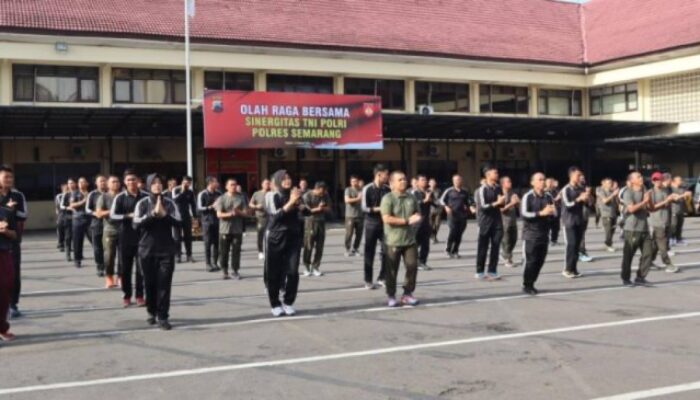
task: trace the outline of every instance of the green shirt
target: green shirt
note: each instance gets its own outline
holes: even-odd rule
[[[269,191],[260,190],[255,192],[252,196],[252,203],[257,206],[262,205],[263,209],[257,210],[256,208],[255,213],[256,217],[260,218],[264,218],[266,216],[265,207],[264,209],[265,204],[265,197],[267,192]]]
[[[96,203],[95,209],[103,211],[106,210],[110,210],[115,196],[110,192],[106,192],[101,195],[98,199]],[[110,236],[118,234],[119,230],[119,225],[121,221],[113,221],[108,216],[103,219],[103,233]]]
[[[407,193],[399,194],[395,192],[390,192],[382,198],[380,206],[382,216],[388,215],[394,217],[407,219],[418,212],[418,205],[414,196]],[[384,223],[384,232],[385,244],[392,247],[405,246],[410,246],[416,244],[415,229],[409,225],[396,226]]]
[[[346,203],[345,210],[345,218],[359,218],[363,216],[361,206],[361,201],[353,203]],[[347,187],[344,192],[344,196],[351,198],[359,198],[361,195],[361,189],[356,189],[352,187]]]
[[[302,199],[304,204],[310,209],[318,207],[323,202],[327,208],[325,210],[330,210],[330,196],[326,193],[320,196],[315,195],[313,189],[304,194]],[[326,215],[327,211],[312,214],[308,217],[315,222],[324,222]]]
[[[647,220],[650,212],[644,207],[642,207],[634,213],[629,213],[629,211],[625,211],[626,216],[624,226],[624,231],[639,232],[648,232],[649,230]],[[643,201],[645,192],[644,189],[637,191],[629,187],[623,194],[623,203],[626,210],[629,205],[635,205]]]
[[[667,228],[670,224],[670,204],[664,207],[650,213],[649,222],[652,227],[659,228]],[[666,200],[669,196],[669,191],[665,189],[656,189],[652,189],[652,200],[653,204],[657,204],[662,202]]]
[[[225,193],[216,200],[214,207],[216,211],[228,213],[235,209],[239,213],[247,210],[247,206],[245,197],[239,193],[232,195]],[[243,232],[245,220],[245,216],[241,214],[237,214],[236,216],[229,218],[220,218],[219,229],[219,234],[242,234]]]

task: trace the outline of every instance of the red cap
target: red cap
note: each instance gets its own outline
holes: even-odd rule
[[[654,181],[659,181],[663,180],[663,174],[660,172],[654,172],[651,177],[651,180]]]

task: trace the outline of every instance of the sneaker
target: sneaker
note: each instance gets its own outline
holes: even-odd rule
[[[222,268],[217,264],[215,263],[211,265],[213,266],[215,272],[217,271],[221,271]]]
[[[345,257],[347,258],[351,256],[353,254],[349,251],[345,251],[344,254]]]
[[[263,252],[259,252],[258,255],[258,260],[264,260],[265,257]]]
[[[81,261],[75,261],[75,267],[79,269],[82,268],[82,264]]]
[[[498,273],[494,272],[495,273],[488,273],[487,275],[487,279],[493,281],[502,279],[501,278],[501,277]]]
[[[232,278],[228,275],[229,274],[224,273],[222,278],[224,279],[222,280],[228,280]]]
[[[686,246],[689,244],[683,239],[678,239],[675,244],[678,246]]]
[[[168,331],[172,329],[172,325],[167,321],[169,320],[161,320],[159,321],[158,322],[159,328],[164,331]]]
[[[216,272],[217,270],[217,268],[213,267],[215,266],[211,264],[207,264],[206,270],[211,273],[212,272]]]
[[[303,276],[307,277],[311,276],[311,272],[309,268],[306,268],[303,273]]]
[[[114,277],[111,275],[109,275],[105,277],[105,287],[106,289],[110,289],[116,287],[115,280],[114,282]]]
[[[670,273],[677,273],[681,270],[679,268],[672,264],[668,264],[667,266],[666,264],[665,272]]]
[[[475,275],[475,279],[480,280],[484,280],[486,279],[486,275],[483,273],[476,273]]]
[[[525,294],[532,295],[537,295],[538,293],[537,289],[534,288],[534,286],[523,286],[522,290]]]
[[[671,247],[675,247],[677,244],[677,240],[673,238],[669,239],[669,246]]]
[[[313,276],[318,277],[325,275],[317,268],[314,268],[312,272]]]
[[[398,301],[397,301],[395,297],[388,297],[387,304],[387,306],[392,308],[397,307],[400,305]]]
[[[126,308],[130,307],[133,303],[132,304],[131,299],[123,299],[123,307]]]
[[[674,251],[668,251],[667,253],[669,257],[674,257],[676,255]]]
[[[459,259],[461,259],[461,255],[459,253],[455,253],[453,254],[454,258]]]
[[[142,297],[136,297],[136,301],[137,307],[144,307],[146,306],[146,302],[144,298]]]
[[[177,263],[180,264],[182,263],[182,255],[177,255],[176,260]]]
[[[231,278],[235,280],[240,280],[242,279],[241,275],[237,272],[233,272],[231,275]]]
[[[447,251],[445,251],[446,256],[451,259],[453,258],[453,254],[451,252]]]
[[[282,308],[285,315],[290,316],[292,316],[296,314],[296,312],[294,308],[290,305],[283,304]]]
[[[117,281],[117,285],[120,289],[122,286],[122,277],[120,276],[118,276]]]
[[[361,257],[363,255],[358,249],[354,249],[351,255],[357,257]]]
[[[577,277],[575,273],[565,270],[563,272],[562,270],[562,275],[567,278],[572,279],[576,278]]]
[[[378,279],[377,282],[378,285],[382,287],[386,287],[386,283],[385,280],[381,279]]]
[[[631,287],[635,286],[633,282],[629,280],[623,280],[623,286],[627,287]]]
[[[105,277],[105,272],[103,270],[99,270],[98,272],[97,270],[97,276],[101,278],[104,277]]]
[[[508,260],[507,260],[505,264],[505,267],[510,268],[515,268],[516,266],[512,261]]]
[[[652,269],[659,270],[663,270],[665,267],[659,265],[653,262],[652,261],[651,268]]]
[[[506,264],[508,261],[509,260],[504,257],[505,256],[499,255],[499,262],[502,264]]]
[[[16,305],[15,306],[11,306],[10,309],[9,315],[11,319],[14,319],[22,317],[23,314],[20,311]]]
[[[550,244],[550,246],[554,247],[559,245],[560,244],[556,241],[551,241]]]
[[[612,246],[606,246],[606,251],[611,252],[609,253],[613,253],[617,250]]]
[[[194,263],[196,262],[192,256],[187,256],[187,262]]]
[[[156,318],[155,316],[151,315],[149,315],[146,322],[150,325],[155,325],[157,323]]]
[[[582,262],[589,262],[593,261],[593,258],[586,254],[581,253],[579,256],[579,261]]]
[[[418,269],[424,271],[428,271],[432,270],[432,268],[426,264],[422,263],[418,265]]]
[[[284,313],[284,312],[283,308],[278,306],[279,307],[275,307],[271,310],[273,317],[279,317],[283,315]]]
[[[651,284],[643,277],[636,277],[634,283],[638,285],[646,286],[650,286]]]
[[[410,294],[404,294],[401,298],[401,303],[404,305],[412,306],[416,306],[419,304],[419,300]]]
[[[370,290],[375,290],[376,288],[376,286],[372,283],[365,283],[364,286],[365,289]]]
[[[573,272],[575,278],[579,278],[583,276],[583,274],[578,271],[574,271],[576,272]]]
[[[16,336],[10,332],[8,331],[9,332],[1,333],[0,336],[0,341],[10,342],[16,339]]]

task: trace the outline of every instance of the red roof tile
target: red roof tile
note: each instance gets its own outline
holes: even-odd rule
[[[561,64],[581,65],[585,62],[581,21],[585,20],[588,61],[596,62],[700,41],[700,25],[690,23],[700,18],[700,0],[595,0],[586,6],[547,0],[197,0],[197,14],[192,22],[191,32],[193,41],[355,50]],[[183,33],[183,0],[0,0],[0,31],[10,31],[181,40]],[[671,3],[677,4],[680,10],[669,10]]]

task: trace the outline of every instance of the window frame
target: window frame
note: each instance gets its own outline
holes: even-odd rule
[[[537,106],[539,115],[543,115],[560,117],[564,116],[575,117],[579,117],[583,116],[583,89],[569,89],[547,88],[538,89],[537,98],[538,101]],[[563,98],[569,100],[569,112],[566,114],[554,114],[550,113],[549,98]],[[574,102],[578,92],[579,108],[579,113],[574,113]],[[568,97],[559,95],[555,92],[569,92],[570,94]],[[545,106],[545,112],[540,111],[541,104]],[[546,99],[543,104],[542,99]]]
[[[416,107],[419,105],[424,104],[432,106],[433,102],[432,96],[433,94],[433,85],[448,85],[453,86],[452,94],[454,97],[454,105],[453,109],[447,111],[439,110],[435,110],[438,112],[451,112],[466,113],[470,112],[471,103],[470,94],[470,84],[466,82],[447,82],[423,80],[417,80],[415,83],[414,92]],[[419,85],[427,85],[426,102],[419,101]],[[460,93],[458,88],[466,89],[466,105],[460,109],[459,105],[460,98],[459,95]]]
[[[17,102],[73,104],[74,103],[99,103],[100,99],[100,67],[90,66],[57,65],[49,64],[12,64],[12,101]],[[46,78],[69,78],[75,80],[76,88],[76,100],[72,101],[50,100],[38,100],[37,89],[37,77]],[[31,79],[32,85],[31,91],[32,95],[31,99],[17,97],[18,79]],[[83,81],[94,81],[95,89],[95,99],[82,99],[82,89]],[[19,73],[15,70],[23,67],[28,69],[31,68],[31,74],[27,73]],[[66,75],[61,75],[58,71],[59,68],[65,70],[70,70],[72,74]],[[40,68],[53,70],[52,74],[39,73]],[[83,74],[81,70],[93,70],[95,76],[87,76],[93,74]]]
[[[589,88],[589,112],[591,116],[607,115],[628,112],[639,111],[639,88],[637,82],[628,82],[619,84]],[[616,112],[604,112],[604,98],[614,96],[624,94],[625,102],[625,110]],[[633,94],[635,98],[635,107],[630,107],[630,98]],[[594,108],[593,105],[595,101],[599,101],[598,112],[594,112]],[[624,87],[624,91],[616,91],[620,86]],[[630,90],[630,86],[634,86],[634,88]]]
[[[379,96],[381,99],[382,110],[387,110],[404,111],[407,103],[406,94],[406,80],[400,79],[370,78],[362,77],[344,77],[344,93],[350,95],[364,95]],[[394,88],[389,87],[383,88],[389,91],[389,96],[385,101],[385,97],[381,96],[382,88],[381,84],[384,82],[391,84],[401,84],[401,105],[394,105],[394,94],[390,91]],[[373,87],[372,93],[359,92],[353,93],[348,93],[348,80],[354,80],[358,82],[362,81],[365,83],[371,83]]]
[[[251,91],[255,91],[255,75],[253,72],[237,71],[215,70],[204,70],[204,90],[228,90]],[[250,76],[250,89],[245,88],[241,88],[227,89],[226,85],[228,81],[226,80],[227,75],[232,76],[230,75]],[[207,74],[215,74],[220,74],[221,87],[213,88],[207,86]]]
[[[179,83],[186,83],[186,78],[177,79],[173,76],[178,73],[184,74],[185,70],[166,69],[130,68],[114,67],[112,70],[112,103],[118,104],[153,105],[182,105],[186,104],[186,96],[183,102],[176,102],[175,86]],[[134,102],[134,81],[136,80],[148,82],[151,81],[159,81],[166,82],[166,86],[168,101],[164,102]],[[129,90],[129,101],[116,100],[117,93],[116,88],[117,82],[128,82]],[[134,78],[134,71],[143,72],[148,71],[150,76],[148,79]],[[168,80],[154,78],[154,71],[163,72],[167,72],[168,76]],[[128,78],[122,77],[117,77],[114,70],[126,71],[130,72]],[[145,98],[148,98],[148,94],[146,91]]]
[[[280,73],[273,74],[268,74],[266,77],[266,92],[291,93],[304,93],[327,94],[333,94],[335,87],[333,77],[329,76],[317,75],[300,75]],[[285,81],[284,86],[291,85],[296,89],[301,86],[304,85],[301,81],[304,79],[315,79],[330,80],[326,83],[330,83],[330,91],[320,91],[316,90],[312,91],[304,91],[294,90],[290,91],[282,90],[283,91],[275,90],[270,90],[270,81],[271,77],[288,77],[299,80],[299,82],[290,83]],[[317,88],[322,86],[316,84]]]
[[[530,88],[526,86],[518,86],[495,84],[479,84],[479,113],[498,114],[524,115],[528,115],[530,111],[530,101],[531,97]],[[510,112],[494,111],[493,104],[494,88],[505,88],[514,89],[514,94],[515,112]],[[481,108],[485,105],[481,101],[481,96],[485,95],[488,96],[488,110],[485,111]],[[518,106],[524,99],[526,106],[524,111],[519,111]],[[488,94],[482,94],[482,88],[489,87],[489,90]],[[525,96],[518,95],[518,90],[525,90]]]

